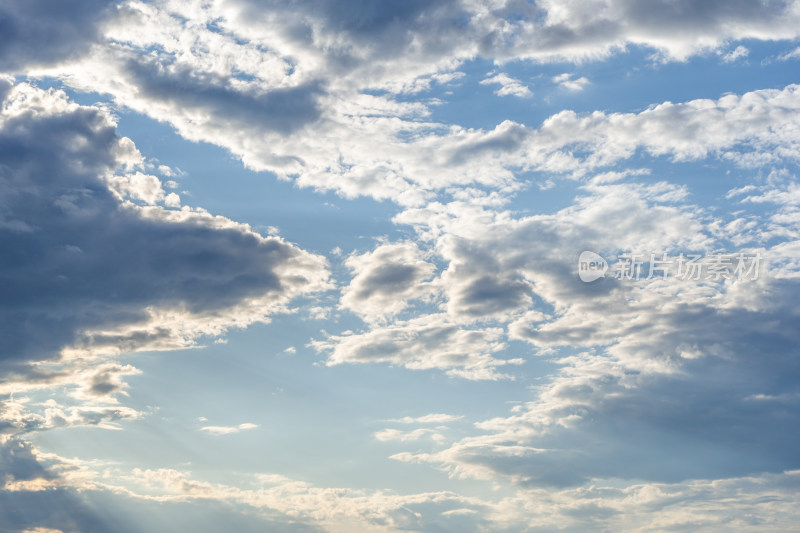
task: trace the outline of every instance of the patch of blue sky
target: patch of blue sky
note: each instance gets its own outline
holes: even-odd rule
[[[634,46],[607,59],[574,64],[557,62],[545,63],[515,61],[500,65],[480,58],[464,63],[458,70],[467,75],[444,85],[435,85],[424,95],[440,99],[443,103],[431,107],[431,120],[475,128],[491,129],[504,120],[512,120],[536,128],[548,117],[565,109],[583,113],[597,111],[626,113],[643,111],[652,105],[668,101],[677,103],[702,98],[716,99],[728,93],[742,94],[749,91],[771,88],[779,89],[800,81],[795,68],[789,68],[796,60],[780,61],[778,57],[794,49],[793,45],[784,41],[772,42],[745,41],[729,45],[732,51],[739,45],[747,47],[750,54],[734,61],[725,62],[722,55],[711,53],[695,56],[684,62],[662,62],[653,57],[653,49]],[[530,89],[534,95],[528,98],[495,95],[498,85],[480,85],[481,81],[489,77],[491,72],[504,72]],[[582,90],[569,90],[560,85],[552,78],[567,73],[574,79],[585,77],[589,80]],[[419,96],[408,96],[411,101]]]
[[[411,430],[418,426],[389,423],[387,419],[441,413],[465,416],[464,420],[446,424],[454,428],[508,413],[509,401],[531,401],[530,387],[555,366],[545,358],[531,356],[531,348],[522,343],[511,343],[506,356],[527,358],[524,365],[499,369],[512,371],[517,380],[473,381],[449,377],[439,370],[415,371],[383,364],[347,364],[325,367],[325,357],[306,346],[310,338],[323,338],[320,329],[332,327],[328,324],[287,315],[277,317],[270,323],[227,333],[225,345],[209,342],[205,348],[177,351],[166,355],[162,352],[140,353],[124,359],[143,372],[128,378],[131,386],[125,405],[149,413],[156,404],[159,409],[140,420],[122,422],[127,431],[119,432],[83,427],[34,434],[33,441],[46,450],[57,449],[61,454],[123,463],[127,467],[172,468],[184,464],[200,478],[230,482],[235,473],[276,473],[313,482],[317,485],[380,489],[389,486],[400,491],[448,490],[452,482],[442,472],[423,466],[414,467],[414,476],[406,476],[409,466],[387,458],[393,453],[408,450],[408,443],[379,442],[373,434],[388,427]],[[260,427],[228,435],[211,435],[200,428],[204,426],[234,426],[252,422]],[[427,436],[413,445],[414,449],[432,445]],[[464,483],[478,490],[489,490],[476,480]],[[346,319],[338,327],[357,327],[357,320]],[[284,352],[293,346],[297,353]]]

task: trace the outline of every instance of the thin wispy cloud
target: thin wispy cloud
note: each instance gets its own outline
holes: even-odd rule
[[[406,424],[441,424],[461,420],[465,417],[461,415],[454,415],[442,413],[434,413],[415,417],[408,416],[396,419],[387,420],[391,422]]]
[[[236,426],[204,426],[199,429],[213,435],[225,435],[237,433],[243,431],[257,428],[258,424],[248,423],[243,423]]]

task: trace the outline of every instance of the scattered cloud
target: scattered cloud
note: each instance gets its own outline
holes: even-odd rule
[[[796,168],[800,158],[800,85],[683,101],[664,101],[635,112],[562,110],[533,125],[512,119],[477,128],[432,119],[448,91],[467,86],[469,62],[579,65],[640,50],[657,63],[715,54],[732,68],[749,58],[750,41],[795,41],[800,35],[798,2],[752,0],[703,2],[559,1],[478,3],[465,1],[307,4],[247,0],[0,3],[0,248],[4,250],[0,288],[10,305],[0,306],[0,482],[4,525],[14,531],[120,531],[89,505],[90,498],[111,495],[144,504],[216,506],[299,530],[368,531],[447,530],[599,530],[784,531],[797,524],[800,369],[797,364],[800,233]],[[477,417],[436,413],[387,421],[404,426],[361,435],[374,446],[393,447],[395,461],[431,465],[456,479],[486,479],[503,492],[483,499],[445,491],[410,494],[320,486],[275,474],[256,475],[241,484],[204,481],[175,468],[130,468],[44,454],[20,439],[32,432],[86,426],[120,431],[152,408],[125,406],[137,368],[117,356],[145,350],[173,350],[224,342],[223,333],[290,313],[350,328],[309,342],[327,365],[380,363],[477,381],[533,379],[517,369],[529,358],[546,369],[511,408]],[[319,302],[313,296],[334,288],[326,259],[280,238],[276,226],[252,226],[187,205],[182,171],[143,157],[130,139],[120,137],[112,111],[137,113],[169,125],[184,139],[222,146],[251,170],[269,172],[300,187],[393,203],[386,211],[402,234],[346,256],[336,242],[323,245],[342,261],[339,292]],[[649,279],[630,284],[610,277],[587,285],[575,277],[575,255],[590,248],[613,258],[625,251],[738,251],[761,254],[768,266],[763,277],[746,283]],[[736,211],[702,203],[713,194],[670,173],[691,164],[747,172],[747,180],[719,172],[718,189]],[[532,216],[515,203],[515,195],[537,189],[545,197],[565,183],[577,190],[572,200]],[[532,89],[506,72],[494,71],[478,82],[502,97],[532,98]],[[57,89],[36,89],[35,80],[106,97],[108,104],[78,105]],[[551,77],[564,90],[582,92],[591,82],[574,72]],[[250,422],[227,426],[200,425],[199,430],[218,437],[259,427]],[[798,58],[798,48],[778,56],[778,61]],[[444,424],[462,420],[455,436]]]
[[[499,73],[483,80],[479,83],[482,85],[500,85],[500,88],[495,90],[495,94],[499,96],[514,96],[520,98],[528,98],[533,96],[533,92],[519,80],[511,77],[504,73]]]

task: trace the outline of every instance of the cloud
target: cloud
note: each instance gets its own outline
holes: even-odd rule
[[[376,7],[333,4],[309,8],[274,2],[267,11],[248,0],[229,0],[190,8],[177,2],[150,4],[127,2],[104,26],[106,42],[94,46],[82,60],[35,72],[58,77],[77,89],[113,95],[116,103],[170,124],[185,138],[224,146],[253,170],[273,172],[304,187],[335,191],[345,197],[366,196],[419,206],[449,187],[472,185],[514,190],[521,168],[562,174],[595,168],[632,155],[638,148],[684,160],[704,157],[710,152],[750,167],[772,163],[782,158],[796,158],[797,146],[784,146],[789,130],[780,128],[767,134],[758,114],[773,112],[769,120],[791,121],[795,113],[791,102],[781,113],[777,99],[763,105],[751,101],[773,96],[765,92],[750,93],[739,106],[730,95],[711,105],[705,100],[676,104],[666,103],[636,115],[610,114],[578,115],[567,110],[548,119],[540,130],[508,122],[484,132],[421,121],[430,114],[426,103],[401,101],[395,95],[417,90],[477,55],[497,60],[580,60],[601,57],[638,45],[657,49],[665,59],[680,59],[742,39],[795,38],[800,14],[795,3],[743,1],[737,3],[711,2],[701,8],[685,3],[658,2],[649,8],[628,0],[567,5],[547,1],[525,6],[509,1],[486,7],[453,1]],[[502,73],[492,78],[506,92],[524,96],[526,89]],[[574,90],[585,85],[585,78],[559,80]],[[576,148],[588,145],[595,154],[587,160],[578,156]],[[732,148],[753,141],[758,142],[742,154]],[[365,94],[366,90],[382,89],[388,92]]]
[[[407,416],[399,419],[394,419],[388,420],[391,422],[407,424],[426,424],[431,423],[438,424],[456,421],[465,418],[460,415],[451,415],[443,413],[434,413],[417,417],[411,417]]]
[[[330,364],[380,362],[415,370],[434,369],[470,379],[508,379],[500,367],[522,362],[504,356],[513,341],[558,367],[508,413],[475,422],[474,431],[432,453],[398,453],[394,459],[435,465],[452,475],[516,483],[516,496],[489,502],[447,493],[400,495],[318,487],[283,478],[262,477],[263,486],[246,489],[194,480],[189,473],[169,469],[108,472],[114,483],[80,467],[7,479],[9,509],[75,487],[161,502],[223,501],[350,530],[370,528],[467,530],[447,521],[461,519],[477,529],[599,529],[784,530],[796,523],[797,353],[798,216],[793,178],[740,191],[741,206],[774,204],[773,212],[724,215],[691,203],[690,190],[618,165],[642,158],[672,162],[718,160],[752,170],[798,163],[799,86],[652,106],[638,113],[561,111],[535,126],[506,121],[486,130],[431,123],[428,105],[405,98],[445,82],[468,59],[586,62],[640,47],[655,52],[654,60],[685,60],[695,54],[719,52],[724,62],[747,57],[740,40],[797,39],[800,15],[797,2],[725,1],[469,2],[291,3],[226,0],[211,3],[127,2],[113,12],[67,4],[65,13],[36,2],[16,7],[5,3],[0,68],[15,74],[58,77],[70,86],[111,95],[116,103],[170,124],[185,138],[224,146],[253,170],[267,170],[307,188],[394,201],[403,208],[394,221],[417,231],[417,242],[384,243],[347,259],[352,278],[339,303],[364,318],[366,330],[332,335],[310,343]],[[4,276],[0,286],[16,307],[0,310],[3,392],[0,433],[7,436],[40,429],[89,424],[112,428],[144,414],[118,404],[135,369],[107,357],[124,351],[183,348],[286,310],[292,298],[328,288],[326,261],[276,237],[260,235],[244,224],[184,206],[144,164],[130,141],[119,138],[107,113],[69,103],[61,94],[1,83],[0,243]],[[768,257],[771,275],[754,283],[578,282],[572,269],[579,250],[710,250],[733,245]],[[579,180],[581,191],[573,204],[550,215],[525,216],[502,207],[535,174]],[[428,427],[378,432],[378,440],[414,442],[437,431]],[[530,89],[503,73],[481,83],[499,85],[498,95],[530,96]],[[65,390],[67,398],[41,404],[18,395],[46,387]],[[573,91],[586,87],[587,79],[563,73],[552,80]],[[40,527],[91,528],[52,517]],[[251,426],[204,426],[208,433],[225,434]],[[440,423],[432,414],[406,423]]]
[[[387,326],[376,326],[366,332],[337,335],[329,335],[325,340],[313,340],[310,344],[317,352],[328,353],[327,366],[348,363],[373,363],[384,362],[416,370],[437,369],[445,370],[450,375],[476,380],[488,379],[493,380],[508,378],[507,374],[497,373],[497,367],[509,364],[520,364],[518,359],[506,360],[494,357],[494,353],[503,349],[502,330],[498,328],[478,328],[462,327],[451,321],[444,314],[422,316],[405,321],[397,321]]]
[[[799,47],[780,55],[778,58],[779,61],[785,61],[793,59],[800,58],[800,47]]]
[[[519,98],[528,98],[533,96],[532,91],[518,80],[509,76],[504,73],[500,73],[480,81],[480,85],[491,85],[495,84],[500,85],[499,89],[495,90],[495,94],[499,96],[515,96]]]
[[[402,442],[417,441],[426,436],[429,436],[434,442],[443,442],[446,437],[436,430],[427,428],[419,428],[417,429],[408,431],[404,431],[395,429],[385,429],[375,433],[375,437],[380,441],[398,441]]]
[[[0,504],[3,508],[2,526],[8,531],[34,531],[42,533],[56,531],[88,531],[100,533],[115,531],[132,531],[126,525],[108,522],[97,514],[79,495],[64,486],[63,479],[58,473],[42,466],[38,452],[28,443],[14,439],[0,443],[0,469],[3,473],[3,478],[0,482]]]
[[[381,244],[370,252],[358,255],[354,254],[346,258],[345,265],[356,273],[348,286],[342,289],[341,306],[361,315],[368,320],[378,320],[397,314],[407,307],[409,300],[421,298],[432,295],[433,289],[425,282],[433,276],[436,267],[425,260],[422,253],[413,242]]]
[[[573,74],[567,73],[563,73],[552,78],[553,82],[571,91],[581,91],[591,82],[585,77],[575,78]]]
[[[236,426],[206,426],[199,428],[203,431],[205,431],[213,435],[225,435],[229,434],[238,433],[245,430],[253,429],[258,427],[258,425],[251,423],[243,423]]]
[[[0,247],[8,251],[0,260],[3,272],[0,289],[13,304],[0,309],[0,334],[5,341],[0,361],[0,435],[17,435],[39,430],[87,425],[119,430],[121,422],[142,417],[145,413],[120,404],[118,398],[126,395],[125,378],[140,371],[111,359],[125,352],[193,347],[202,337],[219,336],[228,329],[268,321],[272,314],[284,311],[294,297],[327,288],[326,261],[276,237],[263,237],[246,225],[193,208],[170,208],[159,179],[142,172],[142,158],[129,139],[117,137],[114,123],[105,111],[70,103],[62,93],[21,84],[4,90],[6,96],[0,117],[0,155],[4,163],[0,175]],[[45,403],[35,403],[20,395],[40,390],[63,393]]]
[[[96,500],[107,503],[123,499],[132,511],[129,521],[135,528],[138,516],[145,516],[155,503],[161,516],[174,510],[187,511],[174,515],[177,524],[191,523],[191,518],[211,507],[222,516],[226,519],[253,517],[245,531],[258,530],[258,525],[281,531],[379,531],[430,530],[456,528],[460,531],[519,531],[522,527],[534,531],[566,531],[607,530],[622,531],[677,529],[707,532],[729,529],[746,532],[791,530],[797,519],[799,471],[722,479],[704,479],[681,483],[621,483],[617,480],[595,480],[592,484],[576,488],[556,489],[525,488],[484,499],[445,491],[402,494],[387,490],[364,491],[340,487],[322,487],[276,474],[255,474],[246,488],[197,479],[189,472],[173,469],[124,469],[65,459],[28,448],[17,453],[47,463],[51,474],[25,473],[23,477],[40,480],[49,490],[20,490],[4,493],[5,500],[14,503],[49,503],[53,505],[37,509],[34,523],[40,527],[82,527],[81,531],[107,531],[98,520],[80,513],[84,506],[70,506],[76,514],[66,517],[58,505]],[[13,508],[7,519],[14,526],[19,515]],[[27,471],[17,458],[13,472]],[[33,527],[29,521],[23,527]]]
[[[525,487],[581,485],[594,478],[644,479],[656,482],[677,482],[684,479],[738,477],[761,471],[779,472],[797,468],[800,455],[788,444],[795,441],[800,414],[795,404],[800,392],[797,387],[797,315],[790,304],[798,295],[798,249],[793,240],[743,252],[760,253],[771,266],[758,279],[736,283],[653,279],[627,282],[611,279],[587,285],[575,277],[575,261],[580,250],[715,250],[737,230],[720,231],[725,222],[689,204],[685,188],[660,182],[597,184],[589,180],[572,205],[553,214],[522,217],[456,202],[403,212],[396,220],[413,225],[436,249],[435,261],[447,264],[439,281],[448,316],[466,326],[502,328],[498,341],[521,340],[533,346],[532,354],[544,357],[561,368],[534,388],[531,400],[514,408],[510,414],[475,423],[479,431],[438,452],[398,454],[397,459],[435,464],[454,476],[497,479],[498,475]],[[481,312],[473,313],[470,306],[453,305],[472,284],[472,270],[501,279],[519,279],[525,299],[512,299],[513,304],[496,306],[494,290],[474,298]],[[758,189],[747,189],[753,200],[760,198]],[[792,203],[782,190],[773,197]],[[465,274],[452,265],[469,265]],[[678,450],[681,464],[673,464]]]
[[[3,2],[0,7],[0,32],[4,36],[0,45],[0,72],[20,72],[27,68],[51,64],[75,58],[87,53],[92,43],[100,41],[102,36],[101,25],[103,21],[114,13],[114,5],[118,2],[110,0],[67,0],[54,4],[45,0],[32,0],[21,3],[15,2]]]
[[[418,74],[421,62],[426,59],[434,66],[447,59],[469,57],[479,54],[487,58],[550,60],[559,59],[574,60],[603,57],[634,44],[658,50],[665,58],[683,60],[693,54],[740,39],[792,39],[796,34],[797,6],[793,3],[745,0],[732,4],[722,1],[708,2],[700,6],[687,2],[658,1],[649,3],[627,0],[597,1],[569,4],[547,0],[526,4],[513,1],[502,1],[487,5],[445,0],[430,3],[382,4],[380,8],[336,2],[292,11],[286,4],[277,1],[268,12],[259,9],[260,4],[254,0],[227,0],[217,6],[227,29],[237,31],[251,39],[268,39],[289,44],[312,57],[321,55],[336,70],[356,73],[369,79],[391,76],[389,65],[402,67],[393,76]]]
[[[0,215],[5,227],[0,234],[4,249],[16,250],[3,258],[5,291],[15,299],[15,309],[4,314],[2,332],[6,344],[5,361],[53,358],[66,347],[85,351],[124,350],[190,345],[198,335],[217,334],[229,327],[266,319],[267,315],[278,310],[293,296],[325,286],[325,261],[275,237],[263,238],[247,226],[197,210],[170,210],[160,206],[136,204],[137,199],[149,204],[162,200],[163,192],[157,179],[137,172],[105,179],[117,168],[137,163],[138,154],[130,141],[116,136],[111,120],[99,110],[69,103],[62,95],[21,85],[12,90],[0,119],[0,144],[5,164],[0,186],[3,191]]]
[[[730,63],[735,62],[740,59],[745,58],[749,55],[749,49],[743,46],[739,45],[733,50],[721,56],[724,63]]]

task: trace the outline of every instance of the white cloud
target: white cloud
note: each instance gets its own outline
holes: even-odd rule
[[[783,54],[778,57],[778,60],[783,61],[795,59],[800,58],[800,47],[799,47],[792,50]]]
[[[733,50],[727,53],[722,55],[723,62],[728,63],[732,63],[744,58],[746,58],[749,54],[749,49],[743,46],[739,45]]]
[[[407,321],[399,321],[387,326],[376,326],[363,333],[332,335],[323,340],[313,340],[310,345],[319,352],[328,353],[327,365],[349,363],[373,363],[384,362],[416,370],[437,369],[445,370],[450,375],[476,380],[494,380],[508,378],[507,374],[497,373],[497,367],[510,364],[519,364],[521,360],[506,360],[497,358],[492,355],[505,347],[500,328],[463,327],[451,321],[443,314],[418,317]]]
[[[499,73],[483,80],[479,83],[482,85],[500,85],[499,89],[495,90],[495,94],[499,96],[515,96],[519,98],[528,98],[533,96],[532,91],[519,80],[511,77],[504,73]]]
[[[161,181],[155,176],[144,174],[140,172],[136,172],[132,174],[120,176],[113,176],[109,178],[109,185],[112,190],[117,193],[120,200],[129,199],[141,201],[148,205],[154,205],[164,200],[165,196]],[[170,193],[170,198],[179,198],[175,193]],[[171,199],[171,203],[175,202]],[[169,207],[176,207],[172,205]]]
[[[591,82],[585,77],[575,78],[573,74],[567,73],[563,73],[552,78],[553,82],[571,91],[581,91]]]
[[[586,5],[541,2],[536,11],[456,3],[413,6],[395,16],[388,5],[365,13],[363,23],[373,19],[376,28],[354,27],[331,6],[319,12],[276,5],[266,14],[245,0],[188,7],[174,1],[155,5],[129,2],[104,29],[111,44],[95,46],[88,57],[49,71],[77,88],[111,94],[119,104],[173,125],[186,139],[210,142],[227,148],[252,169],[272,171],[305,187],[335,191],[346,197],[364,195],[419,206],[449,186],[482,185],[513,189],[519,168],[561,173],[610,164],[639,148],[680,159],[704,157],[710,152],[752,167],[798,156],[788,128],[767,132],[758,116],[780,102],[737,109],[736,96],[725,97],[712,106],[704,100],[682,104],[664,104],[638,115],[598,114],[586,118],[566,111],[548,119],[540,131],[507,122],[490,131],[475,131],[420,121],[429,113],[425,104],[400,102],[391,95],[363,95],[364,88],[384,88],[399,92],[438,71],[451,74],[459,60],[474,57],[477,42],[486,58],[572,59],[604,56],[633,43],[653,47],[675,60],[740,38],[771,39],[796,36],[800,11],[793,5],[765,5],[750,0],[734,7],[718,2],[699,11],[660,3],[647,10],[623,0]],[[796,106],[789,104],[781,117],[775,108],[769,120],[792,121]],[[577,157],[572,148],[587,143],[596,153],[587,160]],[[747,154],[731,150],[739,142],[756,142]],[[585,85],[584,78],[560,80],[574,88]],[[744,99],[772,98],[765,92],[747,94]],[[225,32],[210,31],[206,24],[219,25]],[[305,28],[311,33],[294,33],[287,28]],[[512,85],[504,73],[496,81]],[[737,115],[749,115],[737,125]],[[527,91],[514,85],[516,95]]]
[[[204,426],[199,429],[213,435],[225,435],[232,434],[251,429],[254,429],[258,427],[258,425],[251,423],[243,423],[236,426]]]
[[[407,424],[441,424],[460,420],[464,418],[462,415],[453,415],[442,413],[434,413],[417,417],[411,417],[407,416],[402,418],[389,420],[391,422]]]
[[[405,431],[394,429],[385,429],[375,433],[375,437],[380,441],[397,441],[402,442],[417,441],[424,437],[429,437],[436,442],[442,442],[446,439],[439,431],[427,428],[419,428],[409,431]]]

